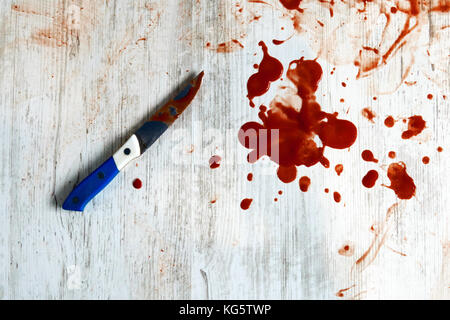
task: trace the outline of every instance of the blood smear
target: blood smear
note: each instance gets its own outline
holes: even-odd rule
[[[403,132],[402,135],[402,139],[408,139],[415,136],[419,135],[425,128],[426,127],[426,123],[421,116],[417,115],[413,116],[408,118],[408,130]]]
[[[387,187],[393,190],[396,194],[399,199],[411,199],[415,194],[416,187],[412,178],[408,174],[406,170],[406,166],[402,161],[397,163],[393,163],[389,166],[387,174],[391,182],[391,185]]]
[[[367,174],[363,177],[362,182],[363,186],[367,188],[372,188],[375,184],[379,176],[378,172],[374,170],[371,170],[367,172]]]
[[[334,192],[333,195],[334,201],[338,203],[341,201],[341,196],[338,192]]]
[[[303,192],[307,192],[311,183],[310,177],[304,176],[300,178],[299,183],[300,190]]]
[[[374,158],[374,157],[373,153],[369,150],[364,150],[361,155],[361,156],[364,161],[378,163],[378,160]]]
[[[245,210],[249,209],[250,206],[253,200],[254,199],[247,198],[245,198],[242,200],[240,205],[241,209]]]
[[[142,186],[143,185],[141,180],[137,178],[133,181],[133,187],[136,189],[140,189]]]
[[[213,155],[210,159],[209,162],[210,168],[213,169],[218,168],[220,165],[221,157],[217,155]]]
[[[343,171],[343,166],[342,164],[338,164],[335,166],[335,170],[338,176],[340,176],[340,175]]]
[[[362,111],[362,115],[366,118],[373,123],[374,123],[374,120],[373,120],[376,116],[374,112],[369,108],[364,108]]]

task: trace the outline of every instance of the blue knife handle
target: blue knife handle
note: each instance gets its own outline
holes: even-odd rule
[[[119,172],[113,157],[108,158],[102,165],[93,172],[74,188],[65,201],[62,207],[66,210],[79,211],[83,211],[84,208],[90,200],[108,185]]]

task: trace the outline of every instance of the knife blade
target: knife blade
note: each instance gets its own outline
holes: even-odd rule
[[[183,89],[172,99],[164,105],[146,122],[131,136],[119,150],[76,186],[67,197],[63,204],[62,208],[66,210],[77,211],[83,211],[88,202],[92,199],[109,184],[126,165],[143,154],[174,122],[189,105],[192,101],[200,88],[204,72],[201,72]]]

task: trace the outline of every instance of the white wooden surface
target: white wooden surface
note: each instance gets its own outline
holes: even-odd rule
[[[317,95],[325,111],[336,111],[358,125],[359,138],[349,151],[326,151],[332,165],[344,163],[342,177],[320,166],[299,169],[313,181],[309,193],[301,193],[296,182],[286,186],[276,179],[273,166],[263,160],[251,166],[245,162],[246,151],[238,144],[237,131],[244,122],[257,119],[257,111],[248,107],[245,83],[262,57],[257,42],[266,41],[270,53],[286,64],[303,56],[313,60],[317,55],[317,46],[298,34],[281,46],[273,46],[270,40],[288,38],[293,32],[291,22],[276,0],[271,2],[275,7],[242,1],[223,0],[157,1],[10,0],[0,4],[0,299],[241,299],[254,298],[309,299],[450,298],[449,179],[449,100],[442,97],[449,94],[448,58],[450,39],[440,26],[450,23],[448,13],[426,15],[419,34],[426,48],[405,45],[387,67],[366,78],[355,80],[356,70],[351,61],[326,56],[343,48],[351,49],[349,34],[336,32],[331,25],[324,25],[329,38],[323,36],[321,63],[325,73]],[[147,153],[124,171],[106,190],[96,197],[83,214],[61,210],[61,204],[73,185],[108,157],[188,76],[205,69],[204,85],[195,101],[176,124]],[[379,184],[390,184],[386,176],[389,150],[397,151],[397,160],[404,161],[417,186],[417,195],[411,200],[398,202],[393,192]],[[391,130],[383,126],[384,116],[405,117],[420,113],[427,122],[427,128],[417,139],[401,140],[402,122]],[[378,168],[382,178],[373,190],[364,189],[359,181],[368,168]],[[208,41],[213,46],[238,38],[245,48],[222,54],[205,47]],[[379,159],[382,168],[360,160],[360,152],[369,147]],[[407,80],[418,82],[414,86],[401,85],[401,75],[413,55],[416,59]],[[361,109],[370,105],[377,115],[374,125],[361,116]],[[210,155],[221,154],[224,163],[213,171],[207,166]],[[243,197],[255,198],[249,211],[242,211],[238,205]],[[340,191],[343,201],[337,205],[323,188]],[[329,20],[328,10],[319,5],[313,13],[321,20]],[[131,187],[135,177],[143,179],[144,187],[138,191]],[[347,257],[338,252],[347,243],[355,251]],[[336,20],[346,12],[348,24],[355,17],[350,10],[335,13]],[[257,102],[268,103],[278,87],[274,84],[269,94]],[[363,263],[354,264],[372,245],[369,257]],[[432,159],[427,167],[420,160],[425,154]],[[246,181],[247,172],[254,172],[254,182]],[[373,224],[380,230],[378,236],[369,230]],[[236,3],[246,8],[240,15]],[[436,146],[443,146],[444,152],[436,153]],[[426,98],[428,92],[434,95],[433,101]],[[344,288],[343,298],[335,294]],[[338,64],[333,77],[329,73]]]

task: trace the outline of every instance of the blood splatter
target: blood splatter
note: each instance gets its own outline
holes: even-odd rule
[[[361,154],[361,156],[364,161],[378,163],[378,160],[375,158],[374,157],[373,153],[369,150],[364,150]]]
[[[367,174],[363,177],[362,182],[363,186],[367,188],[372,188],[375,184],[379,176],[378,172],[374,170],[371,170],[367,172]]]
[[[329,189],[327,188],[325,188],[324,191],[325,193],[329,193]]]
[[[431,159],[427,156],[425,156],[422,158],[422,161],[424,164],[428,164],[430,160]]]
[[[376,114],[369,108],[365,108],[361,110],[363,111],[361,112],[363,116],[373,123],[374,123],[374,120],[373,120],[376,116]]]
[[[273,39],[272,42],[274,45],[279,45],[283,44],[286,40],[279,40]]]
[[[220,165],[221,157],[217,155],[213,155],[209,160],[209,164],[211,169],[214,169],[219,167]]]
[[[283,193],[282,189],[281,191],[280,189],[278,192],[279,195],[282,195]]]
[[[280,2],[286,9],[291,10],[299,10],[301,13],[302,11],[303,10],[299,8],[299,6],[302,0],[280,0]]]
[[[283,67],[281,62],[269,55],[267,47],[263,41],[260,41],[259,44],[262,48],[263,52],[263,58],[261,62],[258,67],[258,72],[254,74],[248,79],[247,86],[248,94],[247,96],[250,101],[250,105],[254,108],[253,98],[260,96],[264,94],[268,91],[270,87],[270,83],[277,80],[282,76],[283,72]]]
[[[394,126],[395,122],[394,118],[392,116],[388,116],[385,120],[384,122],[385,126],[390,128]]]
[[[415,136],[419,135],[425,128],[426,127],[426,123],[420,115],[416,115],[408,118],[408,130],[407,130],[402,133],[402,139],[408,139]]]
[[[322,67],[314,60],[306,60],[302,58],[291,62],[287,72],[287,78],[297,87],[297,94],[302,100],[301,110],[297,109],[285,101],[281,102],[276,100],[272,101],[270,109],[265,112],[260,112],[259,117],[263,123],[248,122],[243,125],[239,132],[239,141],[245,148],[252,149],[247,158],[250,163],[257,161],[261,156],[266,155],[280,166],[277,173],[281,181],[288,183],[294,180],[296,176],[296,166],[304,165],[308,167],[320,163],[325,167],[329,167],[329,161],[324,155],[325,148],[344,149],[348,148],[355,142],[357,135],[357,130],[354,124],[347,120],[337,119],[338,113],[327,113],[321,110],[321,106],[317,102],[314,94],[318,87],[319,82],[322,76]],[[321,141],[323,146],[318,146],[315,140],[317,136]]]
[[[254,199],[248,198],[244,198],[241,202],[240,206],[242,210],[248,210],[253,200]]]
[[[336,294],[337,297],[344,297],[344,292],[348,291],[349,290],[354,287],[356,286],[354,285],[352,286],[351,287],[339,290]]]
[[[311,182],[310,178],[306,176],[302,176],[299,181],[299,186],[301,191],[303,192],[307,192],[311,183]]]
[[[277,175],[280,180],[285,183],[289,183],[295,180],[297,174],[297,170],[295,166],[290,166],[286,167],[280,166],[277,170]]]
[[[432,94],[428,94],[427,97],[430,101],[431,100],[433,99],[433,95]]]
[[[388,154],[389,158],[394,159],[396,157],[396,153],[394,151],[390,151]]]
[[[352,256],[354,253],[354,246],[352,244],[348,243],[347,243],[343,245],[338,251],[339,254],[345,256]]]
[[[443,150],[443,148],[439,146],[437,149],[438,152],[442,152]]]
[[[344,169],[342,164],[338,164],[335,166],[335,170],[338,176],[341,176],[339,175],[343,172],[343,168]]]
[[[250,181],[254,180],[253,179],[253,174],[251,173],[250,172],[247,176],[247,180]]]
[[[341,197],[340,193],[335,191],[333,194],[334,201],[338,203],[341,201]]]
[[[406,170],[406,166],[403,162],[394,163],[390,164],[387,174],[388,178],[390,179],[391,185],[387,187],[393,190],[396,194],[399,199],[411,199],[415,194],[416,187],[412,178],[408,174]]]
[[[133,186],[135,189],[139,189],[141,188],[143,184],[141,180],[137,178],[133,181]]]

